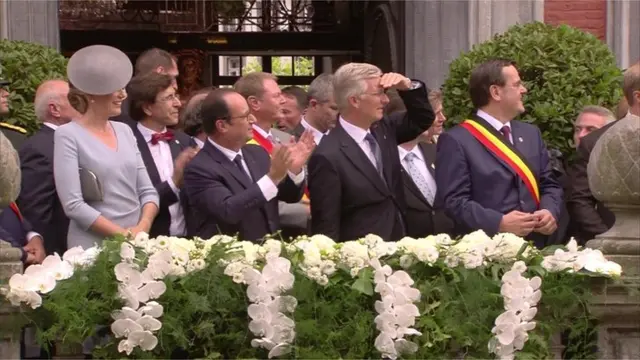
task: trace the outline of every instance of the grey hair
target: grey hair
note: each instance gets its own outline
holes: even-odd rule
[[[334,75],[327,73],[323,73],[316,77],[310,84],[308,90],[308,98],[317,100],[319,102],[326,102],[331,100],[333,96],[334,90]]]
[[[349,107],[349,98],[355,96],[359,96],[365,93],[367,88],[365,80],[381,76],[382,72],[379,68],[373,65],[365,63],[347,63],[338,68],[334,74],[334,91],[336,102],[340,111],[343,111]]]
[[[55,103],[59,105],[60,99],[65,95],[53,87],[49,87],[44,92],[35,97],[34,102],[34,111],[37,119],[41,122],[48,120],[49,116],[49,105],[51,102]]]
[[[608,124],[616,120],[616,118],[612,111],[608,109],[601,106],[593,105],[589,105],[584,107],[583,107],[579,115],[579,116],[586,113],[590,114],[594,114],[602,117],[605,118],[605,124]]]

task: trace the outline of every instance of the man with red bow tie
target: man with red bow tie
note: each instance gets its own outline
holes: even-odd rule
[[[132,129],[137,140],[137,144],[151,180],[160,196],[160,206],[159,211],[150,230],[150,237],[165,236],[183,236],[187,235],[186,209],[188,205],[186,199],[181,194],[184,167],[197,153],[198,149],[189,136],[181,132],[168,130],[168,126],[177,125],[181,104],[173,84],[173,79],[170,75],[153,72],[135,76],[127,87],[130,103],[129,114],[136,122],[132,124]]]

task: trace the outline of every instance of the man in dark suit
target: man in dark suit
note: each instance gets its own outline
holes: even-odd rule
[[[431,90],[428,97],[430,105],[434,111],[435,119],[431,127],[416,139],[399,145],[398,149],[402,166],[402,173],[405,199],[407,206],[406,223],[408,236],[418,238],[434,234],[453,233],[453,222],[444,213],[441,209],[435,209],[434,201],[437,190],[435,179],[436,145],[435,141],[441,132],[446,118],[443,112],[442,101],[442,93],[437,90]],[[400,104],[403,109],[404,104]],[[397,99],[401,101],[398,95]]]
[[[173,79],[173,85],[177,90],[177,78],[179,74],[176,58],[167,51],[157,48],[151,48],[141,53],[136,60],[134,69],[136,75],[144,75],[152,72],[170,75]],[[135,121],[130,117],[129,110],[131,106],[130,102],[130,98],[126,98],[121,106],[121,114],[110,119],[131,125],[135,125]],[[126,91],[129,91],[128,86]]]
[[[22,253],[22,261],[25,265],[38,264],[42,263],[46,256],[45,251],[43,238],[39,233],[35,232],[30,223],[24,218],[15,202],[8,207],[3,209],[0,213],[0,239],[10,242],[13,246],[21,249]]]
[[[163,236],[187,236],[187,203],[181,193],[183,182],[183,173],[186,165],[197,154],[198,149],[189,136],[181,132],[166,129],[178,123],[179,111],[181,104],[176,94],[176,90],[173,84],[174,79],[169,75],[152,72],[135,76],[128,85],[130,102],[129,114],[135,122],[131,127],[137,140],[137,144],[151,180],[159,194],[160,200],[159,211],[150,229],[150,237]]]
[[[32,224],[35,231],[43,235],[46,240],[45,247],[47,254],[52,254],[56,252],[61,255],[67,250],[67,235],[69,220],[65,214],[56,192],[56,186],[53,176],[53,165],[54,133],[58,126],[68,123],[80,114],[69,104],[67,97],[69,90],[69,86],[67,82],[60,80],[50,80],[42,83],[37,89],[34,102],[35,115],[42,124],[39,130],[32,136],[27,139],[19,152],[22,173],[21,192],[17,201],[25,218]]]
[[[512,61],[491,60],[477,66],[472,72],[469,84],[472,103],[478,111],[472,118],[440,135],[437,146],[436,179],[438,190],[436,197],[436,206],[442,206],[448,216],[456,222],[457,233],[462,234],[481,229],[490,236],[500,232],[513,233],[533,241],[539,247],[544,247],[547,236],[552,234],[556,229],[562,203],[562,189],[553,175],[547,150],[538,127],[512,119],[524,111],[522,96],[527,92]]]
[[[414,139],[428,128],[434,120],[434,113],[427,101],[427,91],[423,84],[395,73],[383,74],[377,66],[361,63],[349,63],[340,67],[334,74],[334,93],[341,116],[336,125],[322,140],[309,161],[309,185],[312,219],[312,233],[325,235],[337,241],[354,240],[370,234],[376,234],[386,241],[397,241],[405,235],[405,210],[403,186],[397,144]],[[389,100],[385,91],[394,88],[400,91],[408,112],[387,117],[382,113]]]
[[[573,234],[579,242],[583,244],[610,229],[615,222],[615,215],[593,196],[589,187],[587,168],[591,153],[600,137],[611,127],[615,125],[617,120],[604,126],[583,137],[577,150],[577,155],[569,171],[571,186],[570,195],[568,201],[568,209],[571,217]],[[628,112],[624,118],[640,116],[640,87],[640,61],[624,71],[623,91],[628,107]],[[619,107],[625,107],[622,101]]]
[[[218,234],[237,235],[243,240],[256,241],[279,230],[278,200],[294,203],[301,199],[305,182],[304,165],[314,147],[312,136],[308,132],[295,145],[274,145],[271,157],[263,147],[246,143],[253,135],[252,122],[254,121],[245,98],[237,92],[226,89],[218,89],[211,92],[203,102],[201,110],[204,130],[208,134],[208,138],[202,150],[185,169],[185,191],[196,216],[200,222],[196,235],[205,238]]]

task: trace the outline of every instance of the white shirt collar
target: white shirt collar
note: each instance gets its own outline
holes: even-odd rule
[[[302,126],[306,129],[310,130],[311,131],[315,141],[316,145],[319,144],[320,141],[324,135],[327,135],[328,131],[325,133],[320,132],[320,131],[308,123],[304,117],[303,117],[301,121]]]
[[[237,155],[242,155],[242,152],[236,152],[220,145],[215,142],[210,138],[208,138],[208,141],[225,155],[230,161],[234,161]]]
[[[261,128],[255,124],[253,124],[252,127],[257,132],[266,139],[273,138],[273,136],[271,133],[271,131],[267,132],[266,132]]]
[[[404,161],[407,155],[410,153],[414,154],[419,159],[424,161],[424,157],[417,144],[410,150],[407,150],[400,146],[398,146],[399,156],[401,161]]]
[[[339,121],[344,130],[358,143],[363,143],[366,135],[371,132],[369,130],[365,130],[359,127],[352,124],[345,120],[340,116]]]
[[[501,130],[503,126],[507,126],[511,127],[510,122],[504,123],[504,124],[492,116],[485,112],[481,110],[477,110],[477,115],[485,120],[493,127],[498,131],[500,131]]]
[[[138,130],[140,131],[143,137],[147,143],[151,141],[152,136],[157,132],[144,126],[140,123],[138,121],[137,126]],[[166,126],[161,132],[161,133],[166,131]]]
[[[201,149],[203,148],[205,143],[201,140],[198,138],[194,136],[193,138],[192,136],[192,138],[198,147]]]
[[[45,122],[42,124],[54,130],[55,131],[59,126],[52,123],[46,122]]]

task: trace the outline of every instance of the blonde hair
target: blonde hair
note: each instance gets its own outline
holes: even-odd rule
[[[379,68],[373,65],[365,63],[347,63],[338,68],[334,74],[333,85],[334,83],[334,94],[338,108],[341,110],[347,109],[349,105],[348,98],[361,95],[366,92],[366,85],[365,80],[381,76],[382,72]]]
[[[233,88],[236,92],[240,93],[245,99],[251,96],[259,98],[263,95],[265,91],[264,82],[267,80],[272,80],[277,82],[277,77],[273,74],[262,72],[254,72],[245,75],[238,79],[234,85]]]
[[[640,61],[625,70],[624,74],[623,85],[623,92],[627,100],[629,106],[634,106],[633,92],[640,91]]]
[[[70,83],[70,89],[67,97],[71,106],[81,114],[85,114],[87,111],[89,106],[90,100],[87,94],[81,91],[76,88]]]

